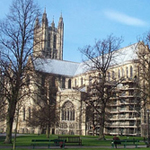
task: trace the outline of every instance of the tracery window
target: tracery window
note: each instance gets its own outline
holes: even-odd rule
[[[62,120],[66,120],[71,121],[75,120],[75,109],[73,103],[69,101],[65,102],[62,108]]]

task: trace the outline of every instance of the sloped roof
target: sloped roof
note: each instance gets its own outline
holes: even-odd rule
[[[91,61],[90,60],[85,63],[90,63],[90,65],[88,67],[84,62],[80,63],[65,61],[62,60],[48,59],[37,58],[33,63],[36,70],[47,73],[55,74],[60,75],[72,77],[77,75],[82,74],[90,70],[90,67],[93,65]],[[111,60],[110,67],[116,65],[121,65],[129,62],[138,58],[136,53],[137,49],[136,50],[137,44],[134,44],[127,47],[125,47],[116,51],[115,52],[113,55],[112,62]]]
[[[137,59],[138,59],[137,52],[137,43],[133,44],[129,46],[123,48],[116,51],[115,52],[112,59],[110,66],[117,65],[121,65]]]
[[[55,74],[59,75],[70,76],[70,77],[74,76],[75,73],[80,63],[71,62],[67,61],[58,60],[54,59],[47,59],[37,58],[37,60],[36,58],[34,62],[33,60],[33,62],[35,69],[35,70],[47,73]]]
[[[117,65],[121,65],[132,61],[138,59],[137,52],[136,54],[137,50],[137,43],[132,45],[131,45],[127,47],[125,47],[116,51],[114,51],[110,64],[110,67]],[[75,75],[83,74],[84,73],[90,70],[91,70],[91,67],[92,69],[94,65],[92,61],[90,60],[85,63],[84,62],[80,63],[80,64],[75,73]],[[101,56],[97,58],[99,59],[100,60],[101,60]],[[106,56],[107,57],[107,53]],[[105,59],[107,60],[107,58]]]

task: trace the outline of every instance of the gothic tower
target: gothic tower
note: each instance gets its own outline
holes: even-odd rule
[[[63,60],[63,45],[64,29],[64,25],[62,15],[61,15],[59,19],[58,26],[56,29],[55,25],[54,20],[52,21],[51,26],[48,25],[48,21],[47,17],[46,10],[45,10],[42,17],[42,22],[40,26],[39,20],[38,18],[36,19],[34,33],[34,44],[33,53],[34,57],[38,57],[47,58]]]

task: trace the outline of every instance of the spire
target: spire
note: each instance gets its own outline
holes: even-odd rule
[[[52,28],[55,28],[54,17],[53,15],[53,20],[51,24]]]
[[[63,21],[62,12],[61,13],[59,20],[58,27],[63,27],[64,25]]]
[[[62,18],[62,10],[61,13],[60,18]]]
[[[59,21],[63,21],[62,12],[61,13],[59,20]]]
[[[46,8],[45,8],[42,19],[42,24],[46,24],[44,25],[48,26],[48,21],[47,17]]]
[[[46,8],[45,6],[44,12],[46,15]]]

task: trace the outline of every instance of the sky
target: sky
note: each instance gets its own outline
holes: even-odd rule
[[[82,62],[82,55],[78,49],[83,48],[87,45],[94,45],[95,41],[100,39],[102,40],[107,38],[111,34],[117,37],[122,37],[124,41],[121,45],[121,48],[136,43],[140,37],[143,37],[143,35],[150,31],[150,0],[33,0],[38,3],[41,9],[41,13],[43,13],[46,7],[47,18],[48,16],[49,26],[54,18],[55,26],[57,27],[60,15],[62,15],[64,22],[64,47],[63,51],[64,51],[63,59],[66,60],[76,62]],[[13,0],[0,0],[0,19],[4,19],[5,15],[9,13],[9,7]]]

